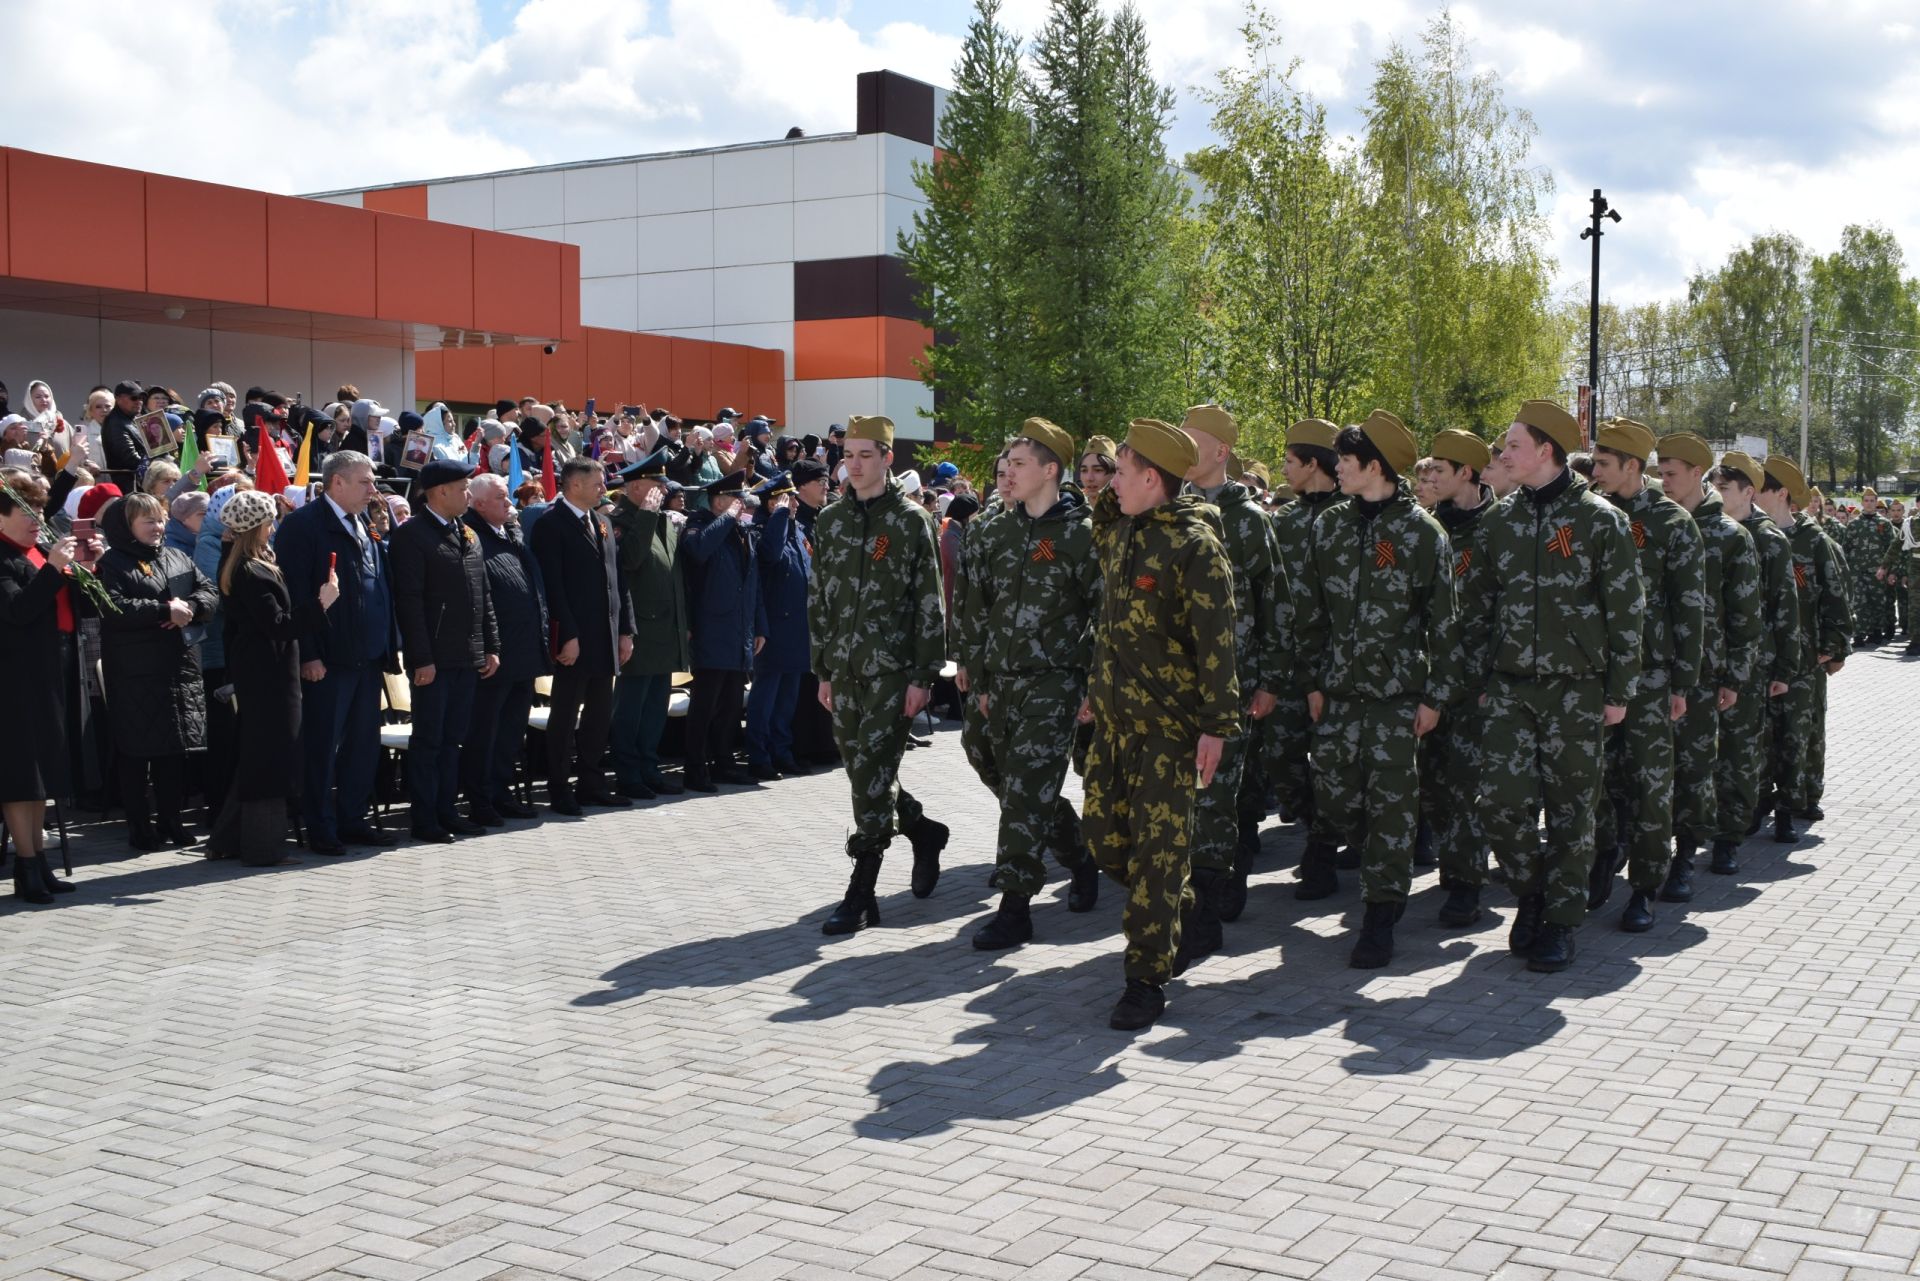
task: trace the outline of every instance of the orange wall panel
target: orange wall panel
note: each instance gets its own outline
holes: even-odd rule
[[[745,411],[751,397],[750,348],[732,344],[713,344],[711,364],[711,396],[715,404],[705,412],[712,413],[724,405]]]
[[[0,277],[9,274],[8,229],[9,225],[7,202],[9,157],[10,153],[9,149],[0,148]]]
[[[775,434],[805,434],[810,430],[820,435],[818,426],[795,425],[791,428],[785,424],[785,382],[754,380],[751,385],[748,403],[742,410],[750,415],[764,415],[780,423]]]
[[[561,253],[560,312],[560,324],[559,337],[566,341],[575,341],[581,337],[580,246],[563,242],[558,245]]]
[[[712,374],[712,350],[715,344],[678,338],[668,340],[671,347],[671,405],[677,414],[703,418],[711,417],[721,406],[713,397]]]
[[[621,405],[635,400],[632,374],[631,335],[623,331],[586,327],[584,331],[587,354],[587,382],[588,394],[597,398],[602,412],[616,410]]]
[[[377,317],[384,320],[432,323],[449,327],[472,328],[474,323],[474,254],[472,229],[385,213],[375,215],[378,275],[375,297]]]
[[[429,403],[450,398],[444,388],[444,351],[436,350],[417,350],[414,355],[415,377],[415,396],[417,400]]]
[[[18,277],[140,292],[147,288],[143,177],[138,173],[15,149],[9,153],[8,211],[9,273]]]
[[[558,243],[476,229],[473,234],[473,302],[474,324],[477,328],[530,337],[555,338],[561,336],[562,257]],[[571,284],[577,296],[577,273]]]
[[[785,353],[776,349],[749,348],[749,377],[756,383],[785,381]]]
[[[672,376],[672,340],[661,336],[648,334],[634,334],[630,336],[631,366],[630,385],[636,401],[650,408],[665,406],[675,413],[681,413],[680,403],[674,399]],[[685,412],[696,412],[689,406]]]
[[[375,313],[377,274],[375,222],[362,211],[311,200],[269,195],[267,199],[267,266],[268,304],[275,307],[324,312],[343,316],[371,318]]]
[[[882,317],[880,321],[880,376],[920,382],[921,376],[917,363],[934,341],[932,329],[914,321],[892,317]]]
[[[875,377],[880,375],[880,317],[860,317],[829,320],[796,321],[794,327],[795,379],[804,380]]]
[[[411,186],[364,192],[361,197],[363,209],[390,213],[424,219],[428,217],[428,194],[425,185]]]
[[[253,305],[266,305],[268,290],[267,196],[263,193],[150,174],[145,178],[145,228],[147,255],[147,288],[149,292]]]
[[[489,401],[503,398],[517,401],[527,395],[541,395],[542,362],[545,358],[539,345],[505,345],[492,348],[494,357],[493,372],[493,388],[486,397]]]
[[[445,348],[441,353],[441,384],[438,398],[451,401],[476,402],[490,405],[499,398],[495,388],[493,364],[493,349],[484,347]],[[423,389],[416,393],[423,399],[431,399]]]
[[[545,403],[552,404],[557,400],[564,401],[571,409],[580,410],[591,393],[588,389],[588,350],[585,341],[556,343],[553,355],[542,355],[540,365],[541,372],[540,395]]]

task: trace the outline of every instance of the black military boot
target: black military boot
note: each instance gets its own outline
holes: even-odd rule
[[[1455,883],[1450,886],[1448,896],[1439,913],[1439,924],[1451,927],[1464,927],[1473,925],[1480,919],[1482,912],[1480,905],[1480,887]]]
[[[1774,817],[1773,840],[1778,843],[1789,844],[1794,843],[1797,839],[1791,811],[1783,806],[1775,811]]]
[[[1361,868],[1364,855],[1364,843],[1358,840],[1351,840],[1340,848],[1334,866],[1339,870],[1353,871]]]
[[[1087,856],[1079,865],[1072,869],[1072,877],[1067,902],[1069,911],[1075,913],[1091,912],[1097,904],[1101,875],[1097,864],[1091,856]]]
[[[1730,840],[1716,839],[1713,844],[1710,869],[1714,874],[1731,875],[1740,871],[1736,856],[1738,843]]]
[[[939,855],[948,842],[950,833],[947,826],[923,816],[905,832],[913,848],[913,863],[910,885],[915,898],[926,898],[932,894],[940,875]]]
[[[1229,875],[1216,869],[1194,870],[1191,880],[1193,895],[1192,906],[1183,909],[1181,921],[1181,941],[1176,954],[1174,974],[1179,976],[1192,964],[1219,950],[1224,945],[1224,936],[1217,907],[1221,884]]]
[[[1635,889],[1631,895],[1620,921],[1620,927],[1623,932],[1634,933],[1646,932],[1655,922],[1655,915],[1652,909],[1650,896],[1647,892]]]
[[[1394,955],[1393,928],[1404,911],[1404,903],[1368,903],[1358,935],[1350,956],[1350,968],[1375,969],[1385,967]]]
[[[1824,811],[1821,806],[1816,803],[1812,803],[1797,812],[1796,817],[1809,824],[1823,820],[1825,816]]]
[[[1667,902],[1688,902],[1693,896],[1692,874],[1698,847],[1691,844],[1676,844],[1676,852],[1671,862],[1668,874],[1659,894],[1661,900]]]
[[[1110,1027],[1116,1030],[1135,1031],[1144,1029],[1152,1025],[1164,1011],[1165,1000],[1162,988],[1142,979],[1129,979],[1123,995],[1114,1008],[1110,1017]]]
[[[1017,946],[1031,940],[1033,936],[1028,895],[1008,892],[1003,894],[996,913],[979,927],[973,935],[973,946],[980,950],[1000,950]]]
[[[1220,920],[1226,922],[1237,921],[1244,911],[1253,857],[1253,851],[1243,842],[1236,847],[1233,869],[1223,877],[1215,910]]]
[[[829,935],[853,934],[863,928],[880,924],[875,890],[882,860],[881,852],[854,855],[854,865],[845,897],[823,924],[822,933]]]
[[[1309,901],[1323,899],[1337,893],[1340,883],[1335,872],[1335,850],[1325,843],[1310,841],[1305,848],[1299,870],[1299,880],[1293,889],[1296,900]]]
[[[1594,862],[1589,875],[1589,911],[1598,911],[1608,900],[1614,887],[1619,869],[1624,865],[1626,852],[1623,845],[1617,844],[1610,846],[1596,846]]]
[[[1509,952],[1518,955],[1530,954],[1541,931],[1545,905],[1545,894],[1529,894],[1521,897],[1518,901],[1509,936]]]
[[[1413,862],[1415,868],[1430,868],[1438,865],[1438,861],[1433,830],[1429,824],[1423,820],[1419,824],[1417,831]]]
[[[1574,928],[1566,925],[1542,922],[1537,936],[1528,954],[1528,970],[1539,973],[1555,973],[1570,968],[1575,955]]]

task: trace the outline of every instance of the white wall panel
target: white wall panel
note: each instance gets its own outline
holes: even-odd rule
[[[581,283],[581,323],[586,326],[633,331],[636,327],[636,276],[583,279]]]
[[[499,177],[493,180],[495,228],[501,230],[565,223],[563,174],[557,170]]]
[[[151,324],[106,320],[99,324],[100,365],[106,372],[100,381],[111,384],[123,379],[167,386],[190,398],[212,381],[210,330],[171,324]],[[63,412],[77,411],[85,403],[78,399],[70,406],[63,406]],[[303,386],[307,372],[303,360],[299,372]]]
[[[644,160],[638,163],[637,212],[642,215],[709,210],[713,207],[714,168],[712,155],[703,155]]]
[[[413,380],[414,352],[400,349],[325,342],[298,345],[311,348],[312,386],[307,403],[324,405],[342,383],[352,383],[366,396],[397,412],[416,405]],[[247,382],[236,382],[243,391]]]
[[[638,299],[637,320],[631,328],[647,331],[708,327],[713,324],[713,271],[703,270],[647,274],[637,277]]]
[[[564,170],[565,217],[569,224],[632,217],[637,213],[638,165],[632,163],[575,168]]]
[[[932,390],[917,380],[883,378],[878,380],[883,411],[895,424],[898,438],[925,441],[932,441],[934,424],[932,417],[922,417],[922,411],[931,415],[933,403]]]
[[[716,209],[712,217],[714,266],[729,266],[760,263],[791,263],[793,247],[793,205],[789,203]]]
[[[870,256],[886,251],[880,243],[881,196],[863,196],[797,202],[794,207],[794,261]]]
[[[643,273],[702,269],[712,266],[714,261],[714,219],[711,211],[702,211],[644,217],[637,220],[637,270]]]
[[[925,203],[889,195],[882,197],[881,218],[882,222],[879,234],[879,252],[898,254],[901,235],[912,236],[914,230],[913,217],[926,209]]]
[[[494,229],[494,183],[491,178],[471,181],[434,184],[428,187],[428,215],[431,220],[482,229]]]
[[[0,309],[0,357],[16,409],[25,403],[26,384],[35,378],[49,383],[62,414],[71,422],[78,419],[85,409],[87,391],[96,383],[111,383],[128,374],[116,373],[110,377],[103,372],[99,348],[99,324],[95,319]],[[198,386],[181,394],[190,396],[202,389]]]
[[[713,308],[711,320],[716,326],[771,322],[792,322],[794,313],[793,268],[787,263],[716,269],[713,274]]]
[[[714,157],[713,191],[715,208],[781,203],[792,201],[794,190],[793,144],[781,143],[762,148],[720,153]]]
[[[880,178],[878,154],[880,134],[794,144],[794,199],[803,201],[874,193],[878,191]]]
[[[795,381],[791,385],[790,428],[800,434],[824,434],[831,423],[846,423],[849,415],[870,415],[883,412],[881,387],[882,379],[861,378]]]
[[[931,165],[934,149],[929,145],[889,135],[881,135],[882,179],[882,191],[889,195],[919,201],[925,198],[913,178],[913,164]]]
[[[565,228],[564,239],[580,247],[581,254],[580,271],[583,278],[610,276],[631,276],[638,270],[635,219],[629,217],[610,221],[571,223]]]

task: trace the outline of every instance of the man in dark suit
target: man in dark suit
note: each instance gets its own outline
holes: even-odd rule
[[[560,814],[579,815],[582,804],[624,808],[629,801],[612,793],[600,768],[611,724],[613,678],[632,653],[634,625],[630,599],[618,565],[616,540],[607,519],[596,510],[606,491],[604,468],[598,460],[576,456],[559,469],[560,496],[533,528],[531,543],[546,594],[556,664],[548,727],[549,798],[552,808]],[[577,750],[579,765],[579,789],[569,783]]]
[[[461,519],[467,511],[469,468],[465,462],[434,460],[420,471],[411,490],[417,514],[394,531],[390,538],[394,607],[399,623],[406,669],[412,677],[411,731],[407,763],[414,838],[427,843],[451,843],[455,836],[483,835],[486,828],[457,811],[461,746],[466,736],[477,682],[498,670],[500,643],[479,536]]]
[[[467,736],[462,749],[462,775],[468,801],[468,817],[485,827],[501,827],[508,818],[534,818],[537,811],[512,799],[511,787],[524,749],[536,678],[552,672],[547,613],[537,565],[525,540],[503,477],[485,472],[471,479],[466,524],[476,533],[485,561],[489,593],[500,637],[498,670],[478,682]]]
[[[398,635],[390,599],[390,572],[385,548],[370,533],[364,513],[377,494],[372,461],[362,453],[343,451],[330,455],[322,472],[323,495],[286,517],[274,539],[276,557],[289,591],[304,600],[316,595],[334,567],[341,596],[317,627],[300,635],[305,773],[302,802],[308,848],[317,854],[344,854],[344,843],[389,847],[396,838],[372,825],[369,818],[379,746],[379,710],[383,671],[397,671]]]

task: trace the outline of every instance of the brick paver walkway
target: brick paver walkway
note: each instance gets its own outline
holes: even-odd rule
[[[1093,916],[1068,916],[1059,881],[1034,910],[1039,941],[1010,955],[974,953],[965,937],[986,906],[993,812],[948,731],[906,761],[908,783],[956,830],[945,878],[927,902],[907,894],[904,841],[882,876],[884,928],[829,941],[817,924],[844,884],[842,775],[521,829],[478,841],[254,873],[171,855],[124,858],[93,835],[81,844],[81,892],[54,909],[1,911],[0,1277],[446,1278],[1241,1277],[1856,1279],[1911,1276],[1920,1247],[1920,990],[1919,747],[1907,729],[1920,669],[1889,650],[1857,658],[1836,683],[1827,821],[1792,849],[1750,841],[1738,881],[1701,874],[1701,896],[1637,938],[1591,923],[1572,973],[1532,976],[1504,953],[1509,897],[1473,932],[1442,932],[1431,874],[1422,880],[1391,969],[1362,975],[1343,967],[1358,893],[1301,905],[1287,891],[1299,838],[1270,825],[1266,861],[1229,949],[1177,984],[1167,1019],[1136,1040],[1104,1027],[1120,983],[1113,888]]]

